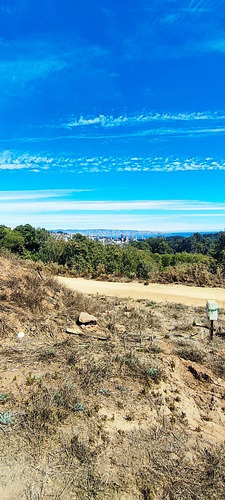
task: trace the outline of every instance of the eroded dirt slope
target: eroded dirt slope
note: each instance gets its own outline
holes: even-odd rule
[[[0,311],[0,428],[1,436],[0,497],[4,500],[15,499],[117,499],[122,500],[211,499],[224,497],[224,474],[225,372],[224,349],[225,313],[220,310],[220,336],[209,342],[204,308],[187,307],[183,305],[158,303],[147,300],[136,301],[102,296],[84,296],[62,287],[58,282],[33,269],[32,264],[1,258]],[[97,324],[77,325],[77,320],[81,311],[96,315]],[[21,330],[25,335],[20,341],[17,336]]]

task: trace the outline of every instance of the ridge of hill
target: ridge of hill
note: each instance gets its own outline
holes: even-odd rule
[[[49,275],[37,269],[33,263],[12,257],[0,257],[1,278],[0,285],[0,350],[1,354],[0,377],[1,384],[0,397],[1,463],[0,499],[33,499],[165,500],[224,499],[225,460],[224,443],[225,403],[225,372],[224,349],[225,311],[221,310],[219,319],[220,333],[209,343],[204,309],[142,300],[138,301],[102,296],[84,296],[65,288]],[[81,311],[93,315],[92,321],[78,321]],[[25,337],[18,339],[18,333],[22,331]]]

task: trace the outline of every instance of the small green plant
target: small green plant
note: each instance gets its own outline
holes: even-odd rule
[[[83,412],[85,411],[85,407],[81,402],[77,402],[79,403],[76,403],[74,407],[74,411],[79,412]]]
[[[31,374],[33,373],[29,372],[29,374],[27,376],[26,381],[26,385],[30,386],[33,385],[36,380],[35,376]]]
[[[186,309],[188,307],[182,304],[177,304],[176,307],[176,309],[181,311]]]
[[[118,385],[116,385],[115,388],[120,391],[125,393],[127,390],[124,386]]]
[[[150,367],[152,368],[148,369],[146,373],[147,377],[150,377],[155,383],[159,383],[162,378],[162,372],[159,368],[155,367]]]
[[[151,351],[154,353],[160,353],[161,352],[161,348],[157,345],[152,345],[151,347]]]
[[[6,411],[8,412],[0,412],[0,424],[7,425],[9,425],[13,423],[13,417],[11,411]]]
[[[62,400],[62,395],[60,391],[56,391],[54,395],[54,399],[58,405],[59,404],[60,404]]]
[[[3,403],[7,402],[9,400],[10,396],[10,394],[8,393],[0,393],[0,402]]]
[[[47,360],[51,359],[55,357],[55,355],[52,349],[47,349],[42,352],[41,352],[39,356],[39,360]]]
[[[99,390],[99,393],[105,395],[105,396],[109,396],[110,395],[110,391],[107,389],[102,388],[102,389]]]

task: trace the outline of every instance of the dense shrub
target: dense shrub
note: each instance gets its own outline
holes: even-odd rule
[[[116,245],[104,245],[98,241],[93,241],[80,234],[75,234],[70,240],[66,241],[58,233],[57,238],[44,229],[37,230],[30,225],[18,226],[12,230],[0,224],[0,248],[18,254],[24,258],[30,258],[38,263],[42,262],[48,265],[55,274],[71,273],[73,275],[79,275],[91,277],[105,277],[112,275],[119,278],[124,276],[130,279],[136,278],[146,280],[161,280],[165,282],[187,282],[199,284],[211,284],[215,278],[217,284],[222,284],[225,271],[225,233],[220,233],[208,235],[195,234],[189,237],[177,236],[164,238],[160,237],[133,242],[123,247]]]

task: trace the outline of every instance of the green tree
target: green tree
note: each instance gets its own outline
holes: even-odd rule
[[[4,246],[4,241],[7,234],[7,233],[11,231],[10,228],[9,228],[4,225],[0,225],[0,247],[3,246]]]
[[[24,244],[26,249],[31,252],[34,252],[38,250],[38,243],[35,228],[30,225],[31,224],[26,224],[24,225],[20,225],[16,227],[13,231],[22,235],[24,239]]]
[[[4,247],[11,251],[12,252],[17,253],[21,255],[25,255],[25,250],[24,239],[22,235],[19,232],[8,230],[7,234],[5,235],[4,242]]]
[[[225,242],[225,230],[224,232],[220,232],[218,235],[218,237],[216,245],[215,253],[215,257],[220,261],[224,260]]]
[[[116,246],[112,245],[107,245],[106,248],[106,272],[112,274],[121,274],[122,270],[122,249]]]
[[[169,244],[168,243],[165,238],[160,237],[154,238],[153,237],[148,239],[148,244],[150,249],[152,253],[164,254],[165,253],[173,253],[173,251]]]
[[[55,262],[60,264],[61,262],[65,244],[63,240],[64,239],[57,239],[57,240],[52,237],[50,237],[43,243],[42,247],[36,257],[46,263]]]

